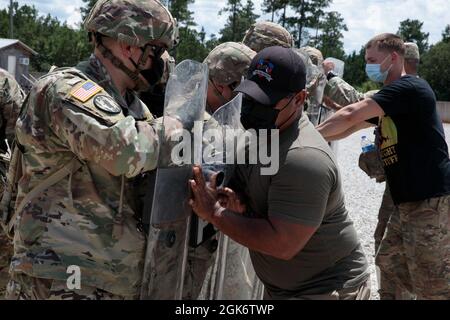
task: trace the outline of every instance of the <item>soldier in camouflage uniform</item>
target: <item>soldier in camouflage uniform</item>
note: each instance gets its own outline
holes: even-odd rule
[[[334,76],[329,80],[325,89],[325,100],[330,107],[337,109],[370,97],[379,90],[374,90],[364,94],[358,91],[353,87],[338,76]],[[378,215],[378,221],[374,235],[375,243],[375,253],[377,253],[386,230],[388,222],[394,211],[397,210],[389,191],[389,187],[387,183]],[[373,153],[361,155],[359,161],[360,168],[379,183],[385,182],[384,170],[381,162],[381,158]],[[387,279],[380,276],[379,282],[380,286],[379,292],[381,300],[390,300],[394,299],[401,300],[410,300],[414,298],[412,294],[403,289],[397,287],[391,279]],[[405,55],[405,70],[407,74],[417,75],[420,56],[416,43],[405,43],[406,50]],[[368,127],[375,124],[362,123],[361,125],[353,128],[352,131],[357,131],[365,127]],[[327,74],[333,67],[332,65],[325,63],[323,68]],[[379,268],[384,268],[380,264]]]
[[[235,95],[233,91],[241,82],[243,76],[246,74],[252,60],[257,53],[242,43],[228,42],[215,47],[203,62],[208,65],[209,73],[209,82],[207,100],[207,112],[211,115],[223,105],[232,100]],[[252,299],[251,293],[256,280],[256,276],[251,265],[249,267],[242,258],[248,249],[229,239],[226,259],[227,263],[225,271],[225,280],[222,299]],[[204,284],[205,294],[211,294],[210,290],[213,284],[214,272],[213,264],[214,256],[209,254],[207,263],[210,268],[208,272],[208,276]],[[248,258],[247,264],[250,262]]]
[[[321,51],[315,48],[308,46],[306,46],[301,48],[303,50],[309,55],[314,65],[319,66],[321,66],[324,60],[323,55]]]
[[[280,46],[284,47],[289,48],[293,47],[293,38],[291,34],[284,28],[280,25],[272,22],[262,21],[264,22],[258,22],[252,25],[245,35],[242,42],[247,46],[253,50],[258,53],[265,48],[273,46]]]
[[[0,69],[0,154],[0,180],[0,194],[2,194],[6,177],[6,173],[9,162],[8,147],[6,144],[5,139],[12,148],[15,132],[15,126],[24,97],[24,93],[13,76],[5,70]],[[13,251],[12,241],[5,235],[2,229],[0,229],[0,299],[4,298],[6,286],[9,279],[8,270]]]
[[[58,69],[40,79],[33,87],[17,122],[17,138],[23,153],[22,159],[24,171],[18,185],[14,241],[15,252],[11,266],[12,278],[6,291],[9,299],[132,299],[138,296],[141,282],[145,247],[145,236],[137,227],[138,223],[132,197],[127,187],[139,173],[155,169],[158,156],[158,125],[147,108],[137,97],[134,91],[144,91],[157,82],[162,74],[161,53],[173,46],[176,24],[168,10],[157,0],[99,0],[85,21],[85,27],[93,35],[95,50],[90,59],[73,68]],[[69,280],[68,266],[78,267],[81,291],[66,284]],[[41,191],[43,183],[47,188]],[[62,176],[58,172],[65,171]]]
[[[211,114],[215,112],[220,107],[230,101],[231,101],[234,96],[233,90],[240,84],[242,77],[248,69],[251,61],[256,54],[257,53],[242,43],[226,42],[214,48],[204,61],[208,65],[209,73],[209,81],[207,101],[207,112]]]

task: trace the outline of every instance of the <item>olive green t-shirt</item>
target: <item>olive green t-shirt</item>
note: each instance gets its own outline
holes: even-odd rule
[[[261,175],[260,165],[238,165],[231,185],[243,194],[246,199],[250,214],[256,218],[277,217],[295,224],[318,227],[318,229],[303,249],[290,261],[281,260],[258,252],[250,251],[255,270],[267,289],[269,297],[279,299],[294,297],[303,295],[324,294],[344,288],[360,286],[368,277],[367,261],[360,244],[356,231],[345,207],[340,174],[333,154],[329,146],[304,114],[300,120],[284,131],[280,133],[280,165],[278,173],[272,176]]]

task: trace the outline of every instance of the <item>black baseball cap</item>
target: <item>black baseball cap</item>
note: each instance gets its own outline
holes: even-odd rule
[[[305,89],[306,79],[306,68],[300,56],[291,49],[278,46],[265,48],[257,54],[252,61],[248,71],[247,78],[234,90],[237,92],[242,92],[250,98],[264,105],[274,105],[287,96],[293,93],[296,93]]]

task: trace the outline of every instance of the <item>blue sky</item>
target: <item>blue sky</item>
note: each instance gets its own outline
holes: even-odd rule
[[[343,15],[349,31],[344,33],[344,46],[347,53],[359,49],[374,35],[384,32],[397,32],[400,21],[407,19],[418,19],[424,22],[423,30],[430,33],[430,43],[434,43],[440,40],[442,32],[447,24],[450,24],[450,0],[334,0],[328,11],[338,11]],[[82,19],[78,8],[84,3],[80,0],[45,0],[23,1],[19,0],[19,4],[34,4],[42,14],[50,14],[68,22],[72,26],[77,25]],[[218,16],[218,12],[225,4],[227,0],[197,0],[190,8],[194,13],[196,22],[199,26],[203,26],[208,34],[217,33],[224,25],[227,16]],[[262,0],[254,0],[257,13],[261,14],[261,6]],[[9,0],[0,0],[0,8],[5,8],[9,5]],[[267,15],[260,18],[266,20],[271,17]]]

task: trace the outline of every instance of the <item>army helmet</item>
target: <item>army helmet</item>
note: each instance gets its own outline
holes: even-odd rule
[[[420,60],[420,56],[419,49],[416,43],[410,42],[405,42],[405,59],[409,59]]]
[[[242,42],[254,51],[258,52],[268,47],[275,46],[281,46],[287,48],[293,47],[293,38],[291,34],[285,28],[278,24],[271,22],[265,21],[254,23],[247,31]]]
[[[323,56],[321,51],[315,48],[308,46],[304,46],[306,47],[299,48],[303,51],[307,53],[310,57],[313,63],[317,66],[321,66],[324,60]]]
[[[84,23],[85,29],[90,32],[96,32],[133,46],[143,47],[150,42],[157,40],[170,49],[178,43],[178,30],[176,21],[166,7],[157,0],[99,0],[91,10]]]
[[[243,75],[245,75],[249,67],[252,60],[257,53],[242,43],[231,42],[227,42],[219,45],[211,51],[204,61],[208,65],[209,73],[209,77],[218,83],[224,85],[229,85],[236,82],[240,82]]]

